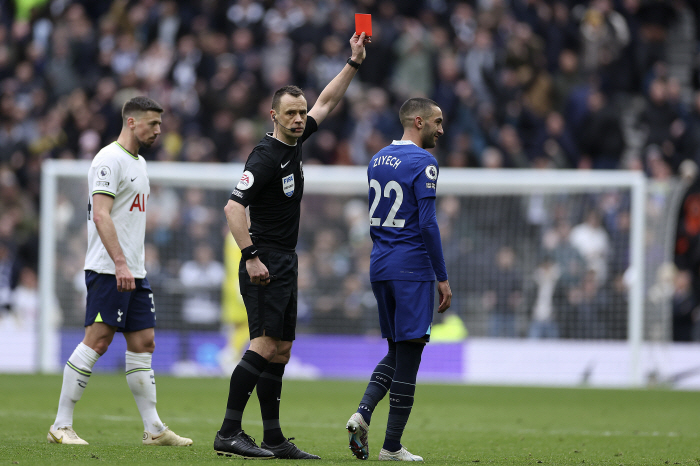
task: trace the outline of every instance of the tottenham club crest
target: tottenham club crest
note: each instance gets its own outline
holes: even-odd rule
[[[426,167],[425,172],[426,176],[432,181],[433,181],[437,180],[438,176],[438,171],[435,165],[430,165]]]
[[[283,189],[284,193],[287,197],[291,197],[293,195],[295,186],[294,181],[294,174],[290,175],[282,178]]]

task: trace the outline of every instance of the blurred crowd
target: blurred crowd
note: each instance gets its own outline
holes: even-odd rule
[[[669,182],[686,160],[700,163],[700,4],[693,0],[169,0],[18,0],[0,2],[0,307],[10,309],[14,289],[36,285],[37,247],[41,162],[46,159],[88,159],[119,135],[121,103],[138,93],[150,96],[165,108],[161,141],[143,155],[149,160],[188,162],[244,162],[254,145],[270,128],[269,111],[272,92],[290,82],[303,87],[310,102],[347,61],[354,12],[372,13],[373,35],[367,56],[344,99],[305,147],[305,164],[364,165],[375,152],[402,134],[396,110],[407,97],[424,96],[437,100],[445,116],[445,135],[433,152],[442,167],[624,169],[642,170],[652,181]],[[624,338],[624,317],[616,316],[551,326],[551,303],[561,301],[591,308],[588,301],[616,302],[625,298],[622,276],[628,263],[624,229],[629,228],[629,200],[619,194],[596,196],[567,211],[567,201],[498,200],[502,219],[523,223],[533,254],[525,271],[520,265],[527,248],[509,243],[495,244],[451,265],[455,274],[472,260],[499,265],[498,280],[464,284],[493,291],[479,297],[479,308],[489,310],[488,334],[499,336],[554,336]],[[220,260],[225,229],[219,212],[200,208],[212,192],[154,190],[149,201],[149,257],[170,271],[170,278],[198,275],[196,265]],[[351,251],[358,262],[349,266],[343,245],[361,236],[362,224],[331,228],[327,218],[302,238],[300,261],[300,289],[308,279],[315,290],[332,290],[309,306],[309,326],[341,310],[352,313],[373,305],[364,274],[368,243]],[[476,216],[474,223],[457,230],[443,221],[446,247],[463,253],[469,240],[464,231],[497,232],[499,220],[468,204],[482,200],[447,199],[441,203],[444,218],[455,222]],[[573,287],[557,287],[570,279],[559,245],[571,245],[583,265]],[[66,224],[84,224],[80,206],[67,198],[58,201],[60,219]],[[332,219],[344,212],[364,218],[366,206],[354,202],[332,206],[320,206]],[[698,289],[696,263],[677,261],[689,273],[690,289]],[[509,308],[524,308],[534,325],[520,325]],[[212,283],[223,281],[220,264],[207,267]],[[325,258],[305,268],[306,250]],[[84,243],[65,248],[83,258]],[[569,328],[587,328],[585,335],[571,334]],[[343,287],[344,303],[331,291]],[[605,298],[596,298],[603,283]],[[463,302],[462,315],[473,306]],[[158,276],[153,264],[148,275]]]

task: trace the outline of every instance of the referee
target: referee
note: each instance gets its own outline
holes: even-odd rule
[[[352,54],[339,74],[324,88],[312,109],[307,114],[307,103],[303,91],[295,86],[285,86],[274,93],[270,114],[274,127],[253,150],[247,159],[244,172],[224,210],[230,230],[242,253],[239,271],[241,293],[247,310],[251,342],[250,347],[232,373],[226,411],[222,425],[214,440],[214,449],[220,455],[250,458],[321,459],[301,450],[282,434],[279,421],[279,408],[284,370],[290,358],[297,320],[297,257],[295,250],[298,238],[301,200],[304,188],[302,161],[302,143],[317,130],[318,126],[340,101],[366,55],[365,43],[370,41],[363,33],[350,38]],[[255,387],[259,398],[264,432],[264,437],[260,447],[242,429],[241,421],[246,404]],[[250,215],[250,230],[246,216],[246,206]]]

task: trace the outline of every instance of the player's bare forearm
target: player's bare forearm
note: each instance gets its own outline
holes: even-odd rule
[[[248,231],[248,224],[244,206],[230,199],[224,209],[229,228],[240,250],[245,249],[253,244]]]
[[[452,294],[449,283],[446,279],[445,281],[438,282],[438,290],[440,301],[438,309],[438,313],[443,313],[451,306],[451,302]]]
[[[358,70],[347,63],[337,76],[323,89],[316,102],[309,112],[319,125],[337,105],[344,95],[349,85]],[[351,59],[357,63],[362,63],[366,55],[365,44],[368,40],[363,32],[360,36],[354,34],[350,41],[352,50]]]
[[[130,270],[129,270],[125,256],[119,242],[115,226],[111,217],[111,211],[114,201],[112,197],[101,194],[97,194],[93,196],[93,220],[97,231],[101,241],[115,265],[115,275],[117,282],[118,291],[133,291],[135,288],[135,280]]]
[[[238,246],[241,250],[253,245],[252,240],[248,231],[248,224],[244,206],[230,199],[224,209],[229,228]],[[267,268],[258,257],[246,260],[246,269],[250,277],[252,283],[265,285],[269,284],[269,272]]]

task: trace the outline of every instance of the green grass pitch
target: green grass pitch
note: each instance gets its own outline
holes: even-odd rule
[[[700,393],[662,390],[610,390],[434,385],[418,384],[414,408],[402,442],[409,450],[424,457],[427,463],[437,465],[472,464],[524,465],[700,465]],[[241,464],[245,460],[217,457],[211,444],[223,417],[228,390],[228,379],[181,379],[157,376],[159,415],[173,430],[194,440],[193,448],[147,447],[141,445],[142,424],[124,376],[96,373],[75,411],[75,429],[91,445],[77,446],[47,444],[47,431],[54,418],[61,384],[60,376],[28,375],[0,375],[0,464],[39,465],[164,464],[172,465]],[[295,443],[303,449],[320,455],[324,459],[311,464],[323,465],[359,464],[348,449],[344,424],[356,408],[365,386],[361,381],[285,381],[282,398],[281,424],[286,435],[296,437]],[[382,442],[388,408],[386,398],[375,413],[370,434],[370,461],[375,461]],[[244,429],[260,442],[262,430],[257,400],[253,394],[244,417]],[[264,464],[300,464],[304,461],[272,460]]]

